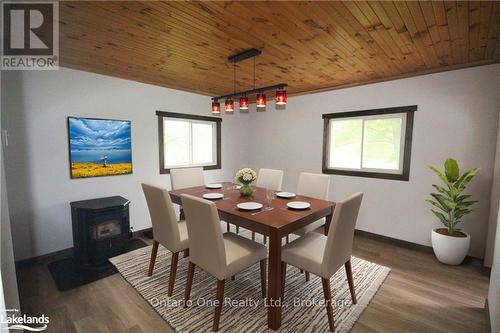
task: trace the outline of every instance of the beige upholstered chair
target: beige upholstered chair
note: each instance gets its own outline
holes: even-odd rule
[[[357,304],[351,266],[351,256],[354,231],[360,206],[362,201],[363,193],[357,193],[336,204],[334,213],[327,237],[319,233],[311,232],[286,245],[282,249],[282,293],[284,293],[284,289],[286,277],[286,265],[288,264],[322,277],[322,281],[330,329],[334,332],[334,321],[331,300],[330,279],[341,266],[344,264],[353,304]]]
[[[330,176],[328,175],[308,173],[303,172],[299,174],[299,179],[297,189],[297,194],[323,200],[328,200],[329,191],[330,183]],[[302,236],[311,231],[315,230],[325,224],[325,218],[323,218],[310,224],[294,232],[297,235]]]
[[[168,296],[171,296],[173,292],[179,255],[179,252],[188,250],[188,234],[185,221],[177,222],[173,205],[169,194],[167,190],[147,184],[141,184],[147,203],[152,223],[154,240],[152,249],[148,276],[151,276],[153,271],[158,249],[159,243],[172,252],[168,292]]]
[[[204,175],[203,172],[203,168],[199,167],[195,167],[191,168],[184,168],[170,169],[171,186],[173,190],[192,187],[201,186],[205,185]],[[184,219],[184,213],[181,207],[180,214],[180,220]],[[227,223],[227,231],[230,232],[230,225],[231,224]],[[236,226],[237,233],[239,233],[239,226]]]
[[[257,179],[255,185],[258,187],[267,188],[265,189],[276,191],[281,191],[283,176],[283,170],[278,170],[262,168],[259,170]],[[255,232],[252,231],[252,239],[255,240]],[[266,243],[267,236],[264,236],[264,243]]]
[[[186,304],[189,299],[195,269],[197,265],[217,279],[217,292],[216,296],[218,301],[215,311],[213,330],[218,330],[224,295],[225,280],[239,272],[255,264],[260,262],[262,294],[265,298],[266,290],[266,263],[267,251],[266,247],[250,240],[232,233],[226,233],[222,234],[218,212],[215,203],[186,194],[182,196],[182,203],[185,210],[188,232],[191,245],[190,249],[189,266],[185,295]]]
[[[262,168],[258,171],[258,176],[256,182],[256,187],[261,187],[275,191],[281,191],[282,182],[283,178],[283,170],[278,170]]]
[[[198,186],[203,186],[205,183],[203,172],[203,168],[199,167],[195,167],[193,168],[186,168],[170,169],[171,186],[173,190]]]

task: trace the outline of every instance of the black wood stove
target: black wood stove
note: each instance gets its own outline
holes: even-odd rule
[[[128,250],[129,241],[131,237],[129,215],[129,201],[121,196],[115,196],[88,200],[71,202],[72,223],[73,231],[74,253],[74,263],[81,268],[86,269],[97,270],[107,268],[110,264],[107,259],[125,252]]]

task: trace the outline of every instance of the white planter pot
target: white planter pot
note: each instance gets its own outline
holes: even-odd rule
[[[464,237],[456,237],[444,235],[436,232],[434,228],[431,233],[431,239],[434,252],[436,256],[439,261],[445,264],[452,265],[459,265],[463,261],[469,250],[470,244],[470,235],[464,232],[468,236]]]

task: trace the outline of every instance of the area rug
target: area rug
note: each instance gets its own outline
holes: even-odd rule
[[[187,273],[188,259],[184,258],[179,260],[176,282],[173,297],[167,297],[167,287],[171,253],[160,245],[153,275],[148,278],[147,273],[151,250],[149,246],[110,259],[120,273],[176,332],[201,332],[212,331],[216,280],[200,269],[196,268],[191,295],[191,305],[184,309],[184,291]],[[225,286],[225,299],[220,324],[219,332],[273,332],[267,328],[267,316],[266,303],[261,294],[259,265],[257,264],[237,275],[235,280],[227,280]],[[323,293],[321,279],[313,274],[309,282],[305,282],[305,276],[296,268],[288,266],[286,284],[285,299],[282,311],[282,325],[279,332],[329,332],[327,317],[323,302]],[[331,279],[335,324],[337,333],[349,332],[380,287],[391,270],[386,267],[354,257],[352,257],[352,267],[358,301],[356,305],[352,304],[345,271],[342,267]],[[249,236],[249,232],[243,232],[244,236]]]

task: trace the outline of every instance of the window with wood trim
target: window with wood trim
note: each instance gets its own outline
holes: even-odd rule
[[[195,167],[203,167],[205,170],[210,169],[217,169],[221,168],[221,118],[157,111],[159,132],[160,174],[169,173],[170,169],[174,168]]]
[[[411,147],[414,113],[417,109],[417,105],[409,106],[338,113],[324,114],[323,163],[323,173],[401,180],[409,180],[411,153]]]

